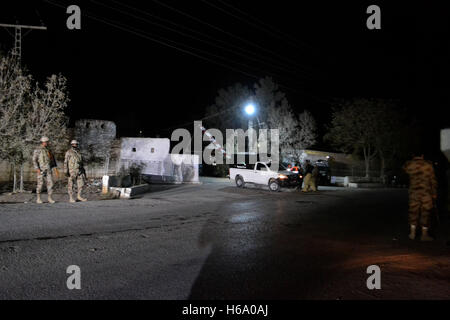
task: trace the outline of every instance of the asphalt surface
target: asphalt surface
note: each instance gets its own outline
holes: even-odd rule
[[[282,192],[274,193],[258,188],[239,189],[224,179],[204,179],[202,185],[155,186],[151,192],[132,200],[110,200],[71,204],[63,202],[39,205],[32,203],[0,204],[0,299],[367,299],[450,299],[450,268],[449,223],[446,217],[441,218],[436,241],[429,243],[409,240],[407,222],[407,191],[402,189],[355,190],[340,188],[322,188],[318,193]],[[381,290],[367,290],[367,267],[375,264],[381,268]],[[66,268],[75,264],[81,268],[81,290],[68,290]]]

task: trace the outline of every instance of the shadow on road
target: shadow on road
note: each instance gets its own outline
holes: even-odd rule
[[[431,244],[407,240],[406,199],[404,192],[364,192],[356,194],[354,199],[334,197],[329,207],[303,209],[314,205],[309,196],[296,200],[299,207],[292,207],[291,201],[281,201],[275,196],[266,201],[256,200],[224,205],[219,211],[219,218],[209,220],[204,226],[199,239],[199,246],[212,245],[212,250],[192,287],[189,298],[193,300],[290,299],[407,299],[450,298],[448,283],[450,276],[450,252],[442,238],[448,237],[448,231],[441,234],[441,239]],[[367,267],[373,264],[379,265],[384,273],[383,290],[367,290]]]

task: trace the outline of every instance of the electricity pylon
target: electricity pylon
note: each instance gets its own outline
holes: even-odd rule
[[[22,54],[22,29],[28,29],[29,31],[34,30],[47,30],[47,27],[43,26],[36,26],[13,24],[0,24],[0,27],[9,28],[13,28],[15,29],[14,40],[14,45],[13,54],[18,60],[20,62]]]

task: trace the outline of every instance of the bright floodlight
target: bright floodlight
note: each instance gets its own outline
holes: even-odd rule
[[[255,108],[253,104],[248,104],[245,108],[245,112],[249,115],[251,115],[255,113]]]

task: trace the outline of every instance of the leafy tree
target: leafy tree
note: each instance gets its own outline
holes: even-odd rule
[[[325,140],[330,141],[334,146],[347,153],[360,152],[362,151],[364,158],[366,174],[367,179],[370,175],[370,163],[375,157],[377,152],[376,141],[377,124],[381,120],[376,117],[378,113],[372,100],[366,99],[354,99],[353,101],[347,102],[333,112],[331,126],[329,131],[325,136]]]
[[[400,157],[405,152],[404,143],[404,136],[407,130],[395,105],[392,101],[380,99],[371,99],[359,98],[344,103],[333,112],[331,125],[325,139],[344,152],[351,153],[362,153],[364,158],[365,163],[366,177],[370,175],[370,162],[377,157],[380,159],[380,176],[384,179],[386,166],[391,163],[396,157]]]

